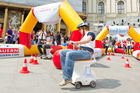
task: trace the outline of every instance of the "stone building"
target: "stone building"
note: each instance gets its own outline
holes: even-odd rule
[[[38,6],[41,5],[48,4],[60,1],[64,1],[62,0],[0,0],[0,22],[3,26],[3,36],[4,38],[7,28],[8,30],[9,25],[12,25],[14,30],[18,31],[22,23],[23,23],[32,7]],[[43,24],[39,23],[38,22],[34,29],[36,31],[37,31],[42,28],[45,28],[43,29],[47,30],[62,31],[69,36],[70,36],[70,32],[68,28],[63,21],[63,20],[56,25],[49,25],[47,26]],[[68,0],[68,1],[76,11],[76,12],[83,18],[87,17],[82,13],[82,0]]]
[[[130,25],[134,27],[135,28],[136,28],[140,27],[140,0],[84,0],[86,3],[87,4],[86,9],[87,10],[86,13],[88,17],[87,16],[87,21],[90,22],[91,26],[91,30],[94,30],[95,31],[94,27],[95,23],[97,26],[97,24],[110,25]]]

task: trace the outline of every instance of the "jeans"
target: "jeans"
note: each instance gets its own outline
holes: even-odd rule
[[[115,52],[115,45],[112,45],[111,47],[111,51],[114,52]]]
[[[127,49],[124,45],[123,48],[123,54],[128,52],[125,50]]]
[[[107,56],[108,48],[109,46],[105,46],[106,54]]]
[[[66,79],[71,79],[72,77],[74,66],[74,60],[77,59],[89,59],[93,56],[92,55],[90,52],[82,50],[78,50],[68,49],[64,49],[60,51],[61,65],[63,73],[63,78]]]

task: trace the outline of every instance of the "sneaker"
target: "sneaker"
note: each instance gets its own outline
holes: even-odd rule
[[[65,80],[62,80],[59,84],[59,86],[64,86],[72,82],[71,78],[70,80],[63,79]]]
[[[60,75],[63,75],[63,71],[60,71]]]

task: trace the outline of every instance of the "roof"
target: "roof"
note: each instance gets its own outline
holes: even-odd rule
[[[0,0],[0,2],[10,3],[19,4],[31,6],[37,6],[47,4],[58,2],[63,1],[65,0]],[[67,0],[77,12],[82,12],[82,0]]]

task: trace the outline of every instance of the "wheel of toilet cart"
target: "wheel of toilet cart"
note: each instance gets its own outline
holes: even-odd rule
[[[91,87],[94,88],[96,87],[96,82],[95,81],[91,81],[90,84]]]
[[[75,87],[76,89],[80,89],[81,87],[81,82],[75,82]]]

